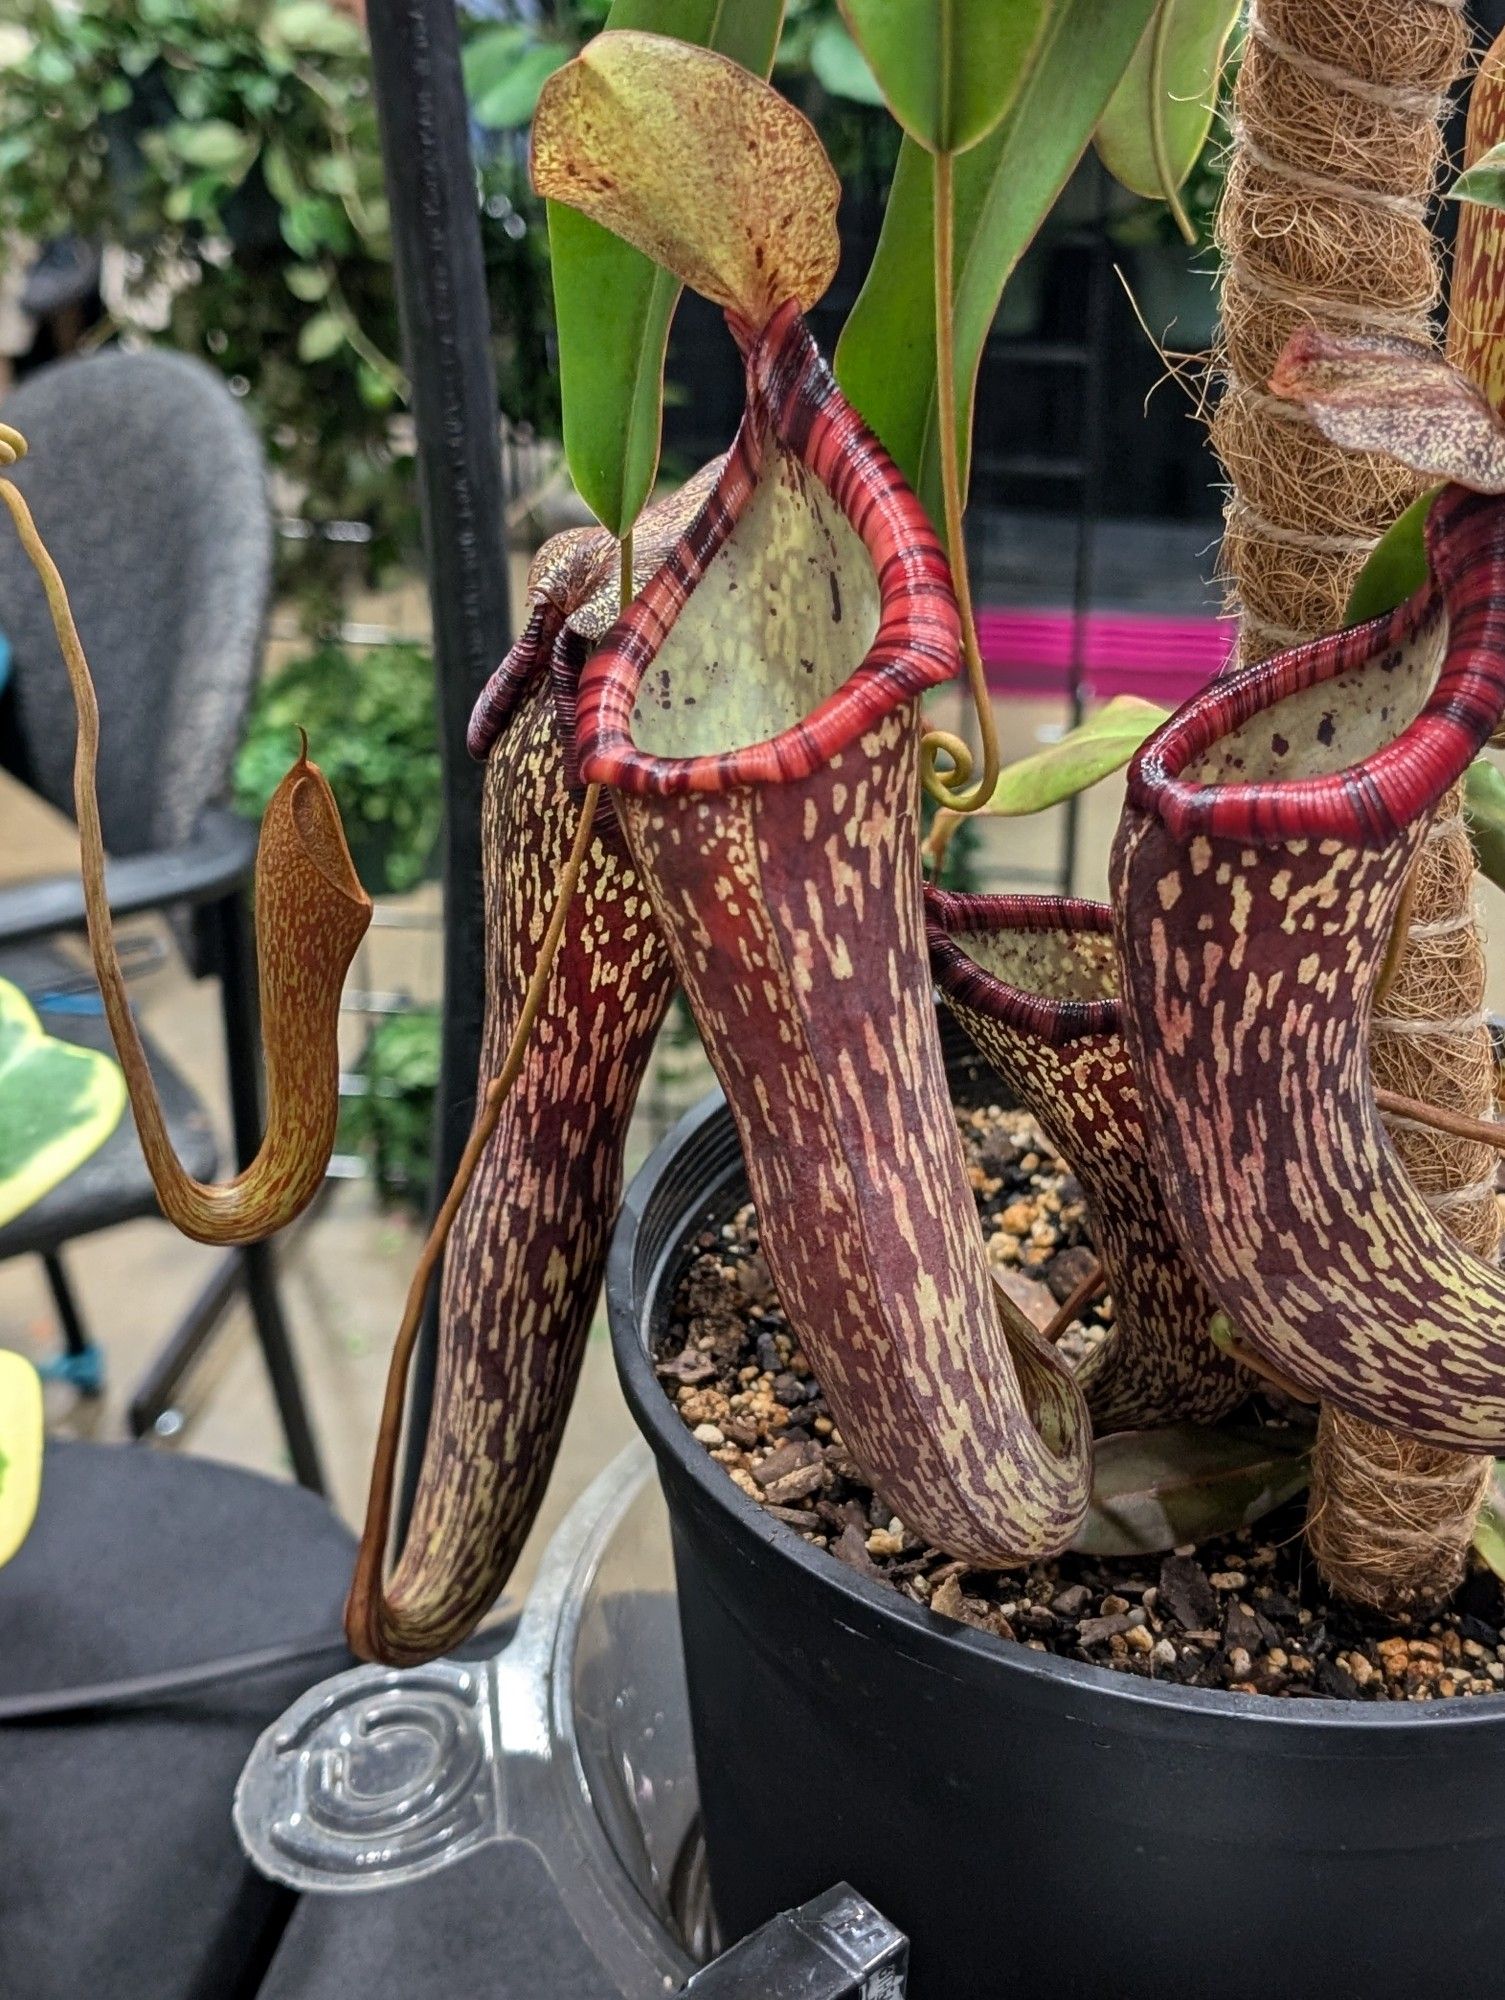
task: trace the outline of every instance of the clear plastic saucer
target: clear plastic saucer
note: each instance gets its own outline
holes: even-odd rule
[[[412,1670],[357,1667],[311,1689],[259,1738],[237,1784],[233,1818],[244,1849],[261,1873],[303,1892],[359,1892],[410,1883],[497,1841],[524,1841],[542,1856],[584,1941],[625,2000],[644,2000],[676,1990],[713,1948],[697,1820],[697,1796],[667,1521],[646,1447],[635,1443],[596,1480],[554,1535],[513,1636],[493,1658],[476,1662],[445,1660]]]

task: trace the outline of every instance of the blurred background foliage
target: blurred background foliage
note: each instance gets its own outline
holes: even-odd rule
[[[372,887],[398,894],[422,876],[433,855],[437,789],[429,657],[416,645],[350,649],[352,595],[387,582],[418,557],[411,436],[390,272],[391,249],[363,24],[334,0],[10,0],[0,27],[0,260],[27,265],[38,249],[65,238],[103,251],[103,275],[84,345],[123,334],[173,345],[220,369],[258,424],[277,481],[281,597],[306,637],[297,656],[261,687],[236,776],[241,806],[258,813],[295,747],[295,721],[313,729]],[[610,0],[462,0],[462,28],[512,531],[520,543],[560,524],[547,510],[569,503],[552,448],[560,427],[547,228],[527,182],[527,128],[544,81],[603,25]],[[830,351],[872,257],[901,137],[834,0],[789,0],[774,80],[814,121],[842,179],[842,270],[812,319]],[[669,346],[664,474],[678,477],[723,446],[741,411],[740,371],[705,302],[685,298]],[[1156,334],[1180,318],[1178,346],[1195,345],[1213,308],[1207,280],[1190,273],[1162,206],[1114,191],[1112,228]],[[1070,264],[1050,291],[1048,232],[1010,283],[999,331],[1014,335],[1079,312]],[[1006,366],[990,379],[995,424],[1055,425],[1050,400],[1019,389]],[[1199,263],[1220,178],[1219,138],[1192,175],[1186,200],[1202,231]],[[1065,238],[1095,197],[1069,189],[1049,227]],[[1164,503],[1142,478],[1147,505]]]
[[[337,1145],[363,1159],[379,1200],[385,1206],[404,1209],[420,1221],[429,1208],[432,1177],[433,1109],[439,1074],[441,1023],[437,1009],[419,1007],[381,1019],[369,1036],[358,1067],[361,1089],[343,1102]]]
[[[364,33],[356,20],[316,0],[17,0],[0,59],[0,242],[43,244],[64,230],[117,253],[100,335],[126,326],[211,361],[246,399],[306,533],[284,545],[285,583],[298,594],[311,632],[332,621],[352,569],[370,583],[415,546],[410,439],[390,273],[390,243]],[[516,418],[548,428],[558,422],[547,354],[546,235],[523,222],[514,199],[526,189],[520,148],[488,146],[483,156],[483,219],[502,405]],[[328,521],[357,521],[370,530],[356,550],[317,532]]]
[[[359,655],[329,639],[271,674],[261,685],[234,769],[235,802],[246,815],[258,820],[298,751],[300,727],[307,731],[319,762],[339,801],[352,857],[362,882],[375,894],[400,894],[414,887],[427,873],[435,855],[441,816],[441,765],[436,741],[432,663],[424,646],[389,642],[364,649]]]
[[[309,634],[331,630],[351,584],[374,584],[416,549],[410,437],[389,268],[390,246],[364,33],[352,16],[321,0],[15,0],[0,33],[0,259],[67,234],[107,248],[106,318],[92,337],[126,329],[204,357],[248,400],[295,523],[282,548],[283,587],[296,597]],[[558,390],[551,360],[547,233],[526,179],[526,128],[544,79],[602,25],[608,0],[529,6],[478,6],[463,16],[500,406],[513,426],[551,439],[559,434]],[[839,168],[866,167],[898,141],[832,0],[791,0],[779,65],[780,82],[818,119]],[[352,521],[365,531],[355,542],[324,531]]]

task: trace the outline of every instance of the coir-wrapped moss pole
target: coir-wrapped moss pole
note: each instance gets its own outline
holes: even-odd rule
[[[912,1530],[965,1561],[991,1567],[1063,1547],[1086,1511],[1090,1460],[1087,1412],[1069,1371],[995,1292],[946,1087],[927,964],[918,851],[919,693],[956,672],[958,624],[945,561],[930,525],[887,456],[841,397],[792,304],[747,341],[748,411],[724,472],[701,515],[586,668],[579,696],[581,773],[609,786],[738,1127],[771,1275],[855,1461]]]
[[[1142,1108],[1122,1035],[1109,906],[1073,898],[963,895],[927,888],[926,903],[932,968],[945,1001],[991,1067],[1031,1112],[1078,1178],[1089,1203],[1093,1241],[1113,1303],[1114,1329],[1078,1373],[1097,1433],[1219,1418],[1236,1406],[1257,1385],[1208,1338],[1215,1303],[1181,1252],[1150,1162]]]
[[[1421,488],[1416,476],[1383,455],[1348,451],[1322,437],[1299,410],[1268,395],[1268,376],[1290,332],[1306,324],[1339,332],[1395,332],[1430,341],[1441,268],[1426,214],[1442,158],[1442,124],[1468,39],[1463,9],[1444,0],[1255,0],[1236,94],[1232,164],[1218,232],[1225,259],[1223,306],[1225,386],[1212,434],[1232,482],[1222,560],[1242,615],[1241,653],[1252,660],[1341,626],[1352,582],[1379,536]],[[1330,1582],[1347,1596],[1400,1610],[1447,1591],[1460,1573],[1487,1468],[1396,1439],[1334,1409],[1321,1416],[1308,1535]],[[1416,865],[1406,938],[1374,1017],[1371,1046],[1376,1084],[1474,1118],[1490,1111],[1492,1067],[1481,1014],[1485,963],[1472,901],[1473,867],[1455,793],[1443,798]],[[1494,1256],[1499,1242],[1492,1155],[1479,1145],[1417,1124],[1391,1123],[1397,1153],[1441,1223],[1479,1255]]]

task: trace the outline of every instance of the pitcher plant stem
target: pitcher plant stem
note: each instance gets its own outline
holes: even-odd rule
[[[954,199],[952,154],[942,151],[933,156],[934,211],[933,219],[936,338],[936,403],[944,513],[943,526],[960,624],[963,658],[981,742],[982,773],[971,793],[963,790],[973,773],[974,761],[970,747],[956,734],[941,730],[927,730],[922,747],[922,782],[935,805],[960,813],[974,812],[991,798],[1000,770],[998,743],[975,624],[965,544],[957,424],[954,335]],[[952,766],[944,773],[936,769],[936,753],[945,752]]]

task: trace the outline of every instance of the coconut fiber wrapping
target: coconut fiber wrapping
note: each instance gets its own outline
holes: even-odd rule
[[[1340,453],[1264,394],[1271,370],[1289,335],[1300,325],[1403,332],[1427,340],[1441,281],[1425,211],[1443,157],[1439,113],[1466,51],[1467,29],[1459,9],[1432,0],[1261,0],[1251,9],[1249,38],[1234,99],[1235,145],[1218,230],[1225,263],[1223,325],[1225,392],[1214,423],[1214,441],[1233,485],[1224,567],[1244,618],[1243,654],[1251,659],[1341,625],[1350,586],[1373,543],[1418,490],[1415,477],[1378,458]]]
[[[1263,388],[1288,335],[1304,322],[1343,331],[1390,331],[1430,340],[1441,275],[1425,212],[1443,157],[1441,117],[1468,45],[1462,9],[1432,0],[1396,0],[1357,7],[1335,0],[1257,0],[1235,99],[1235,150],[1218,232],[1226,263],[1223,312],[1225,389],[1213,436],[1232,483],[1222,566],[1243,616],[1241,655],[1250,660],[1343,623],[1351,586],[1375,541],[1419,490],[1414,476],[1378,456],[1343,452],[1324,441],[1300,413],[1273,402]],[[1401,1612],[1442,1596],[1458,1582],[1488,1469],[1480,1460],[1401,1439],[1353,1415],[1323,1407],[1307,1533],[1328,1581],[1349,1598]],[[1481,1022],[1485,960],[1472,900],[1473,863],[1455,799],[1445,800],[1417,864],[1405,942],[1373,1023],[1371,1072],[1377,1085],[1476,1117],[1489,1115],[1493,1080],[1487,1031]],[[1500,1228],[1488,1149],[1397,1120],[1389,1135],[1412,1181],[1457,1240],[1492,1259]]]

